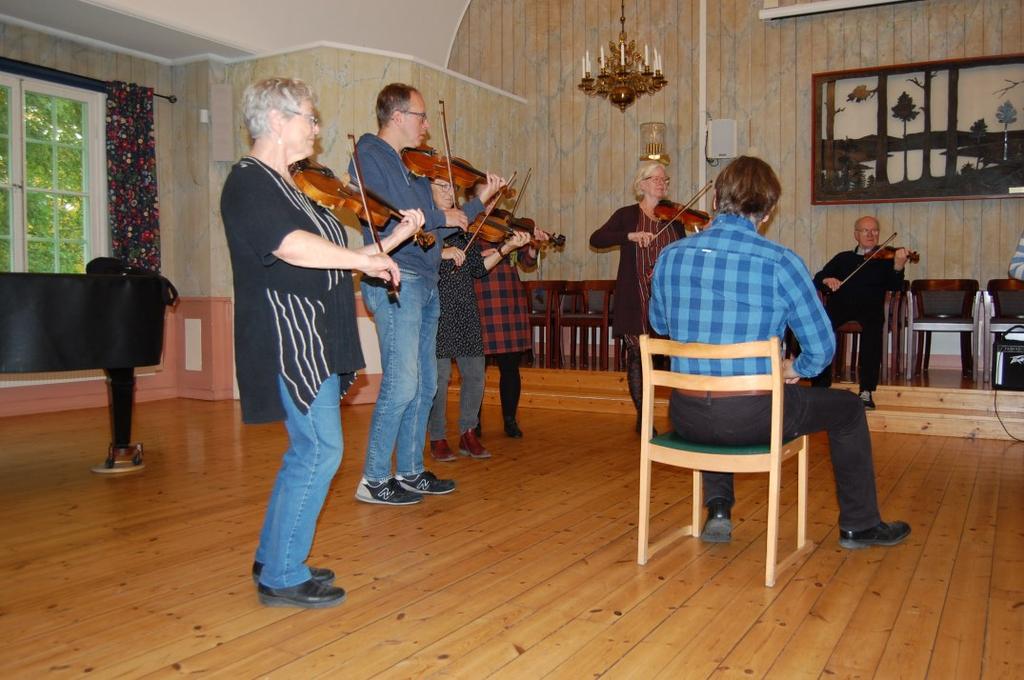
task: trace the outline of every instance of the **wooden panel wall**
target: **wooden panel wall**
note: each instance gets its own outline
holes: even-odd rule
[[[875,214],[886,228],[900,232],[900,242],[921,252],[921,264],[912,265],[911,277],[968,277],[982,280],[1003,277],[1024,222],[1024,204],[1018,199],[926,202],[827,207],[810,205],[811,77],[814,72],[952,58],[1024,52],[1022,0],[930,0],[765,22],[756,17],[761,3],[745,0],[708,0],[708,112],[711,117],[737,119],[740,150],[761,156],[776,168],[785,189],[780,211],[767,235],[798,251],[813,272],[838,250],[852,246],[852,224],[860,214]],[[612,278],[618,254],[594,252],[586,239],[618,206],[634,201],[628,189],[639,150],[639,123],[657,119],[668,124],[673,199],[684,200],[696,190],[703,131],[697,120],[699,1],[640,0],[626,3],[626,28],[629,36],[663,50],[668,87],[653,97],[643,97],[623,114],[603,100],[587,97],[577,90],[581,54],[588,48],[595,63],[598,46],[618,36],[619,3],[608,0],[472,0],[456,38],[449,68],[528,98],[527,117],[518,124],[523,133],[511,140],[535,170],[535,180],[521,211],[569,237],[565,253],[548,256],[539,275],[546,278]]]
[[[247,152],[250,142],[237,107],[246,85],[274,74],[304,79],[313,86],[318,96],[317,110],[322,121],[318,152],[319,161],[337,171],[347,170],[351,152],[350,133],[358,137],[367,132],[376,132],[375,103],[378,91],[389,82],[407,82],[417,87],[423,94],[431,127],[431,144],[438,148],[444,148],[439,102],[443,98],[450,121],[450,135],[454,154],[466,157],[485,168],[499,168],[513,165],[508,159],[514,151],[510,146],[497,142],[511,137],[515,126],[524,116],[524,105],[511,97],[435,69],[401,59],[325,47],[321,47],[288,54],[257,59],[224,67],[223,81],[232,84],[236,106],[236,148],[239,156]],[[454,111],[472,112],[501,111],[503,115],[485,124],[476,125],[473,118],[451,116]],[[230,163],[216,163],[216,176],[210,184],[222,184],[230,167]],[[221,234],[214,248],[222,249],[225,262],[228,254]],[[351,229],[350,234],[356,244],[361,243],[360,232]],[[218,218],[214,228],[222,231]]]

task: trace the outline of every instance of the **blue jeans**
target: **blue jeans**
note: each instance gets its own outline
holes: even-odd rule
[[[361,286],[363,301],[375,318],[383,370],[382,383],[372,418],[363,477],[373,484],[391,478],[391,454],[395,450],[396,474],[408,477],[423,473],[423,450],[425,442],[427,420],[437,386],[436,336],[440,310],[437,286],[410,272],[402,271],[400,302],[391,302],[385,288],[363,282]]]
[[[290,396],[282,378],[278,379],[280,395],[286,414],[285,425],[289,435],[289,448],[285,453],[269,501],[255,559],[264,564],[259,582],[271,588],[287,588],[303,583],[312,577],[305,563],[310,551],[317,521],[331,482],[341,462],[343,446],[339,406],[339,375],[333,374],[321,386],[307,414],[302,414]]]
[[[485,387],[485,356],[480,356],[456,357],[461,378],[460,397],[460,407],[458,425],[460,435],[476,427],[479,421],[479,414]],[[450,381],[452,360],[448,358],[440,358],[437,365],[438,387],[429,416],[428,429],[431,440],[440,440],[446,437],[446,421],[448,388]]]

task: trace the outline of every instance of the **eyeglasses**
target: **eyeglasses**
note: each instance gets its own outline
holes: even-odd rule
[[[877,229],[857,229],[859,230],[854,230],[860,233],[867,234],[871,234],[878,235],[881,231]]]
[[[450,189],[452,185],[447,182],[441,181],[435,181],[431,183],[437,188],[442,191],[446,191]]]
[[[659,176],[651,176],[646,178],[645,177],[645,181],[651,181],[666,184],[670,184],[671,178],[667,176],[663,177]]]
[[[401,113],[416,116],[420,118],[422,122],[427,122],[427,116],[426,112],[418,112],[406,110],[400,110]]]
[[[311,127],[315,127],[319,126],[320,122],[319,117],[313,114],[306,114],[301,111],[291,110],[289,111],[294,115],[299,116],[305,118]]]

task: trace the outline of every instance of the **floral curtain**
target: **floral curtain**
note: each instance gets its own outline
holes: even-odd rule
[[[127,265],[157,272],[160,268],[159,212],[157,189],[153,105],[153,89],[119,81],[112,81],[107,84],[107,141],[108,208],[112,233],[112,255]]]

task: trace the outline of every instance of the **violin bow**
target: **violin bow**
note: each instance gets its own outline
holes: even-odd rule
[[[706,193],[713,185],[713,181],[710,181],[700,190],[669,220],[667,222],[664,227],[655,234],[654,239],[656,239],[681,215]]]
[[[443,99],[439,101],[442,122],[443,130],[443,135],[445,147],[445,158],[447,167],[449,182],[451,188],[454,208],[459,208],[458,200],[451,159],[452,158],[446,119],[445,103]]]
[[[857,268],[842,280],[836,290],[837,290],[870,261],[880,252],[882,248],[896,237],[897,233],[893,231],[893,234],[882,243],[874,248],[872,251]]]
[[[353,165],[356,175],[356,180],[364,210],[372,237],[378,248],[381,254],[386,254],[383,248],[379,233],[376,226],[373,221],[373,217],[371,213],[363,183],[360,164],[357,151],[356,141],[354,135],[348,133],[348,137],[352,143],[352,151]],[[396,285],[393,279],[389,278],[387,282],[388,295],[398,303],[399,298],[399,293]]]
[[[464,253],[468,251],[469,246],[474,242],[487,219],[495,208],[500,197],[503,192],[500,189],[490,200],[485,213],[479,224],[474,231],[472,236],[462,249]],[[515,182],[517,171],[515,171],[509,181],[505,186],[510,186]]]
[[[515,201],[510,212],[514,216],[517,208],[522,197],[525,192],[527,186],[532,175],[532,167],[529,167],[523,183],[523,184],[518,193]]]

